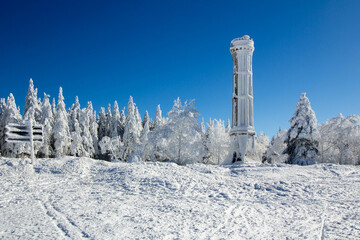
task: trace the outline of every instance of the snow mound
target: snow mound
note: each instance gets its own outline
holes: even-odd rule
[[[360,220],[360,184],[359,167],[324,164],[308,166],[270,165],[260,165],[253,162],[222,167],[198,164],[181,166],[171,163],[146,163],[140,162],[128,163],[99,161],[87,158],[66,157],[57,159],[38,159],[32,166],[27,159],[0,159],[0,238],[9,239],[61,239],[65,238],[78,239],[88,238],[93,239],[289,239],[354,239],[360,236],[358,224]]]

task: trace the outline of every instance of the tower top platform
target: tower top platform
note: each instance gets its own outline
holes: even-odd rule
[[[245,35],[244,36],[240,38],[236,38],[231,41],[231,44],[230,49],[237,48],[235,47],[242,46],[247,46],[253,48],[254,48],[254,41],[249,37],[251,36]]]

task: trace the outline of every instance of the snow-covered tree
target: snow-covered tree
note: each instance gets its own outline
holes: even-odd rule
[[[255,138],[255,155],[258,160],[266,160],[266,152],[268,148],[270,143],[269,138],[267,135],[262,132],[259,133],[261,134],[256,135]]]
[[[92,136],[93,147],[94,149],[94,156],[96,156],[99,154],[99,150],[98,141],[99,143],[98,136],[98,126],[96,118],[96,112],[93,111],[93,108],[92,103],[90,100],[87,104],[86,111],[89,118],[89,122],[90,126],[89,127],[91,136]]]
[[[111,108],[111,104],[108,104],[107,110],[106,113],[106,136],[110,136],[111,135],[111,131],[112,117]]]
[[[142,158],[144,161],[148,160],[146,161],[150,160],[151,157],[148,153],[147,155],[145,149],[148,144],[148,137],[150,130],[150,119],[147,111],[145,111],[144,122],[143,120],[144,125],[141,133],[141,137],[140,139],[141,145],[140,150],[142,153]]]
[[[157,125],[149,135],[149,142],[153,143],[152,150],[152,157],[158,161],[167,161],[165,160],[173,161],[179,164],[183,164],[199,162],[204,153],[204,151],[201,139],[201,131],[197,119],[199,114],[194,105],[194,101],[186,101],[183,105],[179,98],[174,101],[174,105],[169,114],[169,119],[165,124]]]
[[[16,104],[15,99],[12,93],[11,92],[7,99],[6,104],[2,111],[1,127],[3,136],[2,135],[2,140],[6,139],[5,138],[4,133],[5,135],[5,127],[7,124],[14,123],[19,123],[22,121],[22,117],[20,114],[20,109],[18,108]],[[25,146],[25,144],[20,144],[8,143],[2,142],[2,154],[8,156],[12,157],[16,157],[19,153],[22,153],[26,150],[22,148],[26,147]]]
[[[126,161],[132,153],[134,153],[137,149],[140,142],[139,139],[139,131],[138,127],[139,125],[137,120],[136,113],[135,105],[133,101],[133,98],[130,96],[127,109],[125,128],[123,138],[123,152],[122,159]]]
[[[101,154],[103,155],[106,160],[112,161],[116,161],[121,159],[122,155],[122,147],[123,145],[121,141],[120,136],[115,137],[111,138],[107,136],[106,136],[99,142],[99,146],[101,150]]]
[[[64,156],[65,155],[69,154],[69,149],[71,145],[71,140],[69,128],[68,123],[68,118],[67,113],[65,109],[65,104],[64,102],[63,91],[61,87],[59,89],[58,103],[56,111],[56,114],[54,126],[54,148],[56,157]]]
[[[138,137],[141,137],[141,133],[143,129],[142,121],[141,116],[139,112],[137,105],[135,108],[135,116],[137,125],[138,133]]]
[[[80,125],[78,119],[74,118],[76,119],[73,119],[74,131],[71,132],[71,137],[70,154],[73,156],[78,156],[78,157],[86,155],[85,154],[85,150],[83,146],[83,139],[81,135],[81,130]]]
[[[307,165],[316,163],[316,159],[318,155],[318,142],[317,121],[315,114],[310,105],[310,102],[305,93],[303,93],[300,98],[297,104],[295,112],[293,116],[289,121],[291,126],[288,132],[286,141],[287,147],[284,152],[289,155],[286,163],[292,164]]]
[[[107,121],[105,110],[102,106],[100,109],[98,123],[98,136],[99,142],[105,135],[106,137]]]
[[[30,78],[28,91],[25,99],[24,114],[23,113],[24,119],[25,120],[29,120],[31,119],[34,123],[36,122],[40,122],[41,120],[41,109],[38,98],[37,97],[37,89],[34,89],[34,87],[33,80]],[[32,113],[33,111],[33,114],[29,114]]]
[[[121,110],[120,115],[120,125],[121,129],[120,133],[121,139],[123,136],[126,122],[125,110],[125,107]]]
[[[90,122],[91,114],[88,108],[85,108],[80,111],[79,122],[82,140],[82,144],[83,146],[84,152],[81,156],[89,157],[93,157],[95,154],[95,150],[93,141],[93,137],[90,130],[91,127]]]
[[[52,110],[53,116],[56,116],[56,103],[55,96],[52,101]]]
[[[331,119],[319,126],[320,137],[320,155],[319,162],[326,162],[342,164],[359,164],[360,158],[360,116],[354,115],[350,116],[346,118],[340,113],[339,116]]]
[[[230,119],[227,120],[226,128],[226,132],[229,133],[230,133],[231,127]]]
[[[54,118],[52,108],[49,101],[49,97],[45,92],[44,95],[43,101],[41,107],[42,113],[42,117],[40,123],[42,124],[43,128],[43,141],[38,153],[40,156],[44,157],[48,157],[53,155],[53,132]]]
[[[161,126],[163,122],[162,111],[160,107],[160,103],[157,107],[156,114],[155,112],[155,117],[154,121],[153,128],[159,127]]]
[[[229,152],[230,142],[230,137],[226,130],[225,125],[224,127],[224,122],[220,120],[215,120],[215,124],[214,125],[214,121],[210,120],[208,127],[208,130],[206,134],[206,149],[207,151],[205,159],[204,157],[204,162],[208,164],[222,164],[225,160]]]
[[[121,135],[121,127],[120,118],[121,118],[117,101],[115,101],[113,107],[113,111],[112,116],[111,123],[109,127],[110,127],[110,137],[116,137]]]
[[[268,148],[266,152],[266,160],[267,162],[272,164],[277,163],[282,163],[286,161],[287,157],[287,155],[282,153],[285,151],[286,147],[285,141],[287,137],[287,130],[283,130],[279,129],[276,136],[273,137]]]
[[[79,101],[78,96],[75,97],[75,101],[72,105],[68,112],[68,121],[69,129],[71,133],[75,131],[75,127],[76,121],[79,121],[80,109],[80,105]]]

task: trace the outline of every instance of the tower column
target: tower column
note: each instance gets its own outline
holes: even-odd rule
[[[233,88],[232,127],[230,132],[233,157],[233,161],[244,161],[247,150],[251,150],[254,151],[254,137],[255,133],[253,115],[253,102],[252,57],[254,49],[254,41],[247,35],[240,38],[237,38],[231,41],[230,51],[233,58]]]

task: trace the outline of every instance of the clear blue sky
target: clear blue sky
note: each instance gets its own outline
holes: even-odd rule
[[[0,5],[0,97],[6,97],[12,91],[18,105],[23,106],[29,78],[32,77],[41,97],[44,91],[57,99],[59,85],[63,87],[66,104],[70,108],[77,94],[83,107],[91,100],[96,111],[117,99],[120,106],[125,106],[131,94],[142,115],[146,109],[153,118],[157,103],[161,104],[164,114],[169,111],[175,98],[179,96],[182,100],[195,98],[198,109],[206,121],[210,118],[231,119],[232,59],[229,50],[231,39],[249,34],[255,41],[253,65],[255,127],[257,132],[263,131],[271,136],[280,128],[289,128],[289,122],[301,93],[306,91],[320,123],[341,113],[345,115],[360,114],[360,1],[193,1],[46,1],[31,1],[1,0]]]

